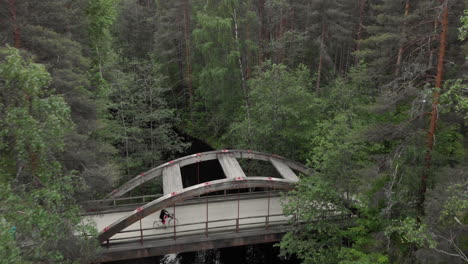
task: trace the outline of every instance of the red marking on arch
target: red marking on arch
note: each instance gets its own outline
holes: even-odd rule
[[[143,207],[140,207],[136,209],[136,212],[141,212],[143,209]]]
[[[143,177],[145,176],[145,173],[144,172],[140,173],[139,177],[140,176]]]
[[[239,181],[244,180],[244,177],[236,177],[235,179]]]
[[[171,164],[174,163],[174,160],[172,160],[167,163]]]
[[[105,232],[109,230],[109,227],[108,226],[104,228],[103,231]]]
[[[176,195],[178,193],[176,192],[172,192],[171,195],[172,196]]]
[[[270,180],[274,179],[272,177],[268,177],[269,181]]]
[[[111,194],[112,193],[114,193],[118,191],[119,190],[116,189],[112,190]]]
[[[208,182],[205,182],[204,185],[210,185],[212,183]]]
[[[199,153],[196,153],[196,156],[201,156],[203,154]]]
[[[225,153],[230,151],[226,149],[222,149],[224,150],[220,150]]]

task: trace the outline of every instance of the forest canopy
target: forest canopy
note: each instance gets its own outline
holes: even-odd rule
[[[305,164],[315,170],[314,177],[302,176],[296,189],[286,194],[285,214],[295,214],[304,223],[285,235],[279,245],[282,256],[295,256],[303,263],[468,263],[468,180],[467,173],[468,85],[468,5],[461,0],[207,0],[0,0],[0,255],[5,263],[83,263],[96,261],[99,246],[95,240],[96,230],[80,221],[80,202],[102,198],[114,188],[143,172],[181,155],[190,145],[186,135],[199,139],[216,149],[239,148],[274,153]],[[309,204],[333,205],[333,209],[349,216],[344,223],[324,220],[331,208]],[[137,194],[161,192],[161,184],[155,183]]]

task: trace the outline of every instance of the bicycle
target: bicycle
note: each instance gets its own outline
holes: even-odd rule
[[[153,227],[160,228],[162,227],[167,228],[167,226],[171,226],[171,227],[175,224],[176,226],[179,222],[178,219],[174,217],[174,214],[169,213],[169,214],[166,219],[166,223],[164,224],[163,224],[161,219],[158,218],[157,220],[153,222]]]

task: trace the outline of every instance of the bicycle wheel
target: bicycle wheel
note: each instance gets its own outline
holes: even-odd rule
[[[160,228],[164,226],[159,218],[158,220],[154,221],[153,224],[153,228]]]
[[[170,219],[169,217],[168,224],[169,226],[173,226],[175,224],[176,226],[179,222],[177,218],[171,217]]]

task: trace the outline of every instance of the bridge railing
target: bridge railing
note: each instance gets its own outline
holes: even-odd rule
[[[81,204],[82,208],[87,212],[95,212],[121,208],[125,207],[138,206],[159,198],[163,196],[162,194],[157,194],[153,195],[149,195],[129,197],[117,198],[111,199],[97,200],[93,200],[87,201]]]
[[[117,198],[113,199],[96,200],[92,200],[85,202],[81,204],[83,209],[88,213],[95,213],[103,211],[125,209],[131,207],[138,207],[159,198],[163,196],[163,194],[156,194],[154,195],[149,195],[130,197]],[[194,197],[184,201],[186,203],[197,203],[204,200],[208,197],[210,200],[221,199],[224,201],[238,199],[239,193],[233,193],[231,194],[224,192],[224,194],[217,195],[201,196]],[[251,199],[253,194],[256,196],[267,196],[269,192],[271,196],[279,195],[280,191],[279,190],[261,191],[255,191],[251,193],[249,189],[250,196],[247,198]]]
[[[175,240],[184,237],[197,234],[208,237],[209,235],[230,232],[240,232],[245,230],[258,229],[269,229],[274,227],[290,225],[291,221],[291,217],[286,216],[282,214],[274,214],[272,215],[264,215],[234,218],[230,218],[191,223],[181,224],[176,223],[172,226],[168,226],[148,228],[141,228],[141,222],[140,224],[140,228],[136,229],[124,230],[118,233],[103,244],[106,246],[111,246],[117,244],[133,242],[139,242],[143,244],[146,241],[162,239],[171,239]]]

